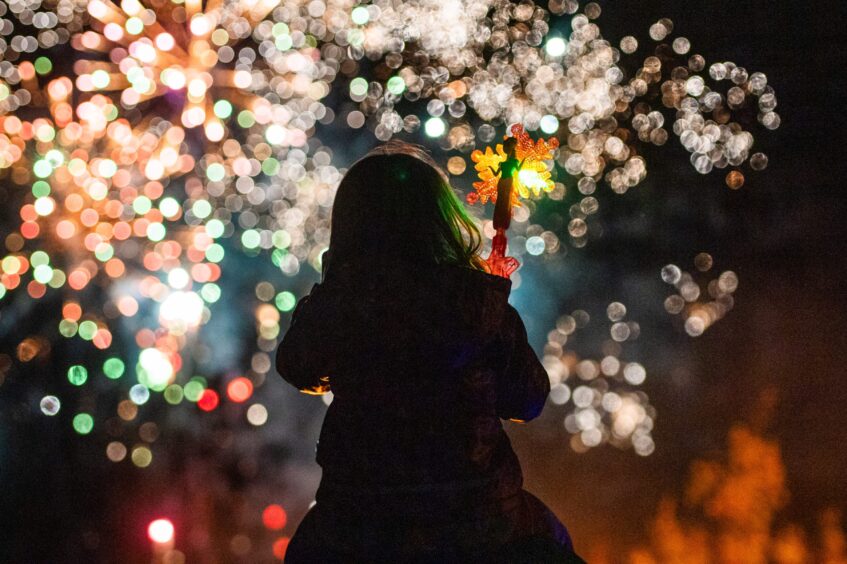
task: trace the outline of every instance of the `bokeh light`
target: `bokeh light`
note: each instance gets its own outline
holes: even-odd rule
[[[0,386],[10,370],[38,373],[55,366],[57,378],[31,379],[31,412],[96,447],[108,467],[153,475],[174,463],[169,431],[205,425],[216,429],[201,442],[209,448],[242,448],[236,470],[249,481],[258,465],[254,442],[235,435],[269,433],[273,424],[293,424],[266,384],[274,378],[273,353],[300,299],[322,273],[335,191],[346,169],[367,147],[396,137],[430,147],[458,193],[481,205],[469,208],[482,229],[485,253],[495,231],[482,206],[494,200],[503,137],[521,137],[518,171],[509,250],[528,267],[515,275],[512,288],[547,292],[582,266],[580,250],[603,237],[611,213],[629,206],[645,213],[658,204],[654,192],[637,190],[669,141],[681,145],[695,174],[719,174],[714,188],[740,197],[752,192],[771,164],[759,141],[782,124],[772,77],[727,60],[708,60],[665,18],[621,38],[603,35],[598,3],[468,0],[357,3],[351,0],[197,2],[190,0],[0,2],[0,180],[5,212],[0,257],[0,305],[4,323],[34,314],[44,324],[23,329],[0,359]],[[579,299],[604,304],[605,312],[570,302],[552,313],[542,358],[551,382],[550,402],[562,446],[580,453],[607,444],[647,457],[656,450],[653,429],[660,418],[645,390],[659,378],[638,342],[641,326],[624,303],[590,289]],[[648,277],[666,292],[652,306],[669,329],[685,337],[701,337],[733,309],[741,269],[699,249],[660,258]],[[243,496],[272,532],[286,527],[286,511],[266,491]],[[260,543],[245,526],[227,543],[235,557],[254,560]],[[149,537],[160,544],[173,541],[173,523],[163,518],[150,523]],[[276,532],[260,548],[282,560],[289,539]]]
[[[154,543],[165,544],[172,542],[174,538],[175,529],[173,524],[169,519],[163,518],[152,520],[148,526],[147,531],[149,539]]]

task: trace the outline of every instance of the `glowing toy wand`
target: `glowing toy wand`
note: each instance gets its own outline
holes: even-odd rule
[[[506,256],[507,239],[506,232],[510,224],[512,207],[522,205],[517,197],[528,198],[532,192],[537,197],[542,191],[549,192],[555,187],[545,161],[553,158],[552,152],[558,145],[558,139],[552,138],[546,141],[540,139],[535,143],[519,123],[511,127],[512,137],[506,137],[504,144],[497,144],[494,152],[487,146],[484,152],[475,149],[471,156],[481,181],[473,183],[476,192],[468,194],[468,201],[472,204],[480,200],[484,203],[490,199],[495,203],[494,220],[495,236],[493,240],[491,253],[485,261],[490,273],[507,278],[518,268],[519,262],[513,257]]]

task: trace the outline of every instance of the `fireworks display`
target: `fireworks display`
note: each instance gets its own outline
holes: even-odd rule
[[[512,251],[537,269],[568,263],[568,251],[589,245],[602,201],[627,193],[647,178],[649,154],[675,136],[697,173],[724,171],[715,184],[741,190],[748,175],[766,169],[769,158],[754,146],[754,136],[780,127],[775,93],[766,76],[727,61],[707,62],[667,19],[656,21],[643,39],[605,40],[599,27],[600,5],[573,1],[434,0],[355,2],[347,0],[75,0],[5,1],[0,3],[0,174],[5,205],[0,262],[0,305],[4,319],[18,319],[39,302],[43,325],[1,353],[0,377],[45,361],[65,375],[70,388],[32,378],[33,416],[62,418],[77,433],[102,443],[103,460],[149,469],[158,463],[155,444],[173,412],[193,417],[232,408],[256,431],[270,420],[265,380],[272,375],[271,354],[297,300],[320,273],[336,186],[355,157],[348,140],[367,138],[362,147],[397,136],[430,145],[470,203],[495,201],[503,136],[516,136],[520,169],[515,176]],[[582,334],[591,317],[584,310],[562,310],[542,350],[558,424],[568,432],[574,452],[609,443],[647,457],[657,448],[651,433],[658,413],[642,389],[648,371],[632,343],[642,330],[615,301],[606,310],[609,329]],[[682,331],[698,337],[731,310],[739,277],[730,269],[710,278],[712,256],[696,254],[693,275],[670,263],[661,270],[661,280],[676,290],[658,307],[682,318]],[[269,535],[285,527],[285,509],[256,494]],[[175,525],[163,518],[148,524],[151,543],[172,548]],[[240,319],[238,343],[218,349],[228,319]],[[232,552],[249,556],[250,538],[233,537]],[[284,554],[286,537],[274,536],[274,554]],[[479,220],[490,247],[492,222]],[[119,393],[98,393],[117,382]],[[67,359],[54,350],[75,350]]]
[[[562,185],[573,181],[584,198],[572,211],[567,233],[578,243],[586,236],[585,217],[598,210],[594,189],[600,179],[619,194],[641,181],[647,172],[637,144],[666,142],[665,115],[650,105],[653,96],[678,113],[673,128],[699,172],[745,163],[754,137],[731,120],[734,111],[747,109],[752,97],[764,127],[778,126],[775,97],[764,76],[724,62],[708,67],[709,78],[734,84],[725,95],[705,86],[703,57],[688,54],[691,45],[684,37],[660,46],[627,81],[621,59],[638,45],[632,36],[622,39],[619,50],[600,37],[595,3],[571,18],[568,38],[550,34],[550,16],[574,11],[575,4],[565,2],[551,14],[529,3],[477,2],[463,10],[458,3],[416,2],[362,6],[314,2],[301,10],[266,2],[175,3],[95,0],[83,6],[67,6],[73,17],[58,18],[63,9],[20,16],[22,23],[68,24],[74,62],[59,64],[44,56],[22,61],[32,39],[15,35],[10,45],[18,63],[7,75],[3,163],[22,196],[20,229],[6,237],[7,255],[2,261],[4,294],[22,285],[33,300],[56,288],[66,296],[57,332],[66,338],[80,337],[105,350],[112,344],[111,318],[134,318],[148,301],[158,304],[157,325],[136,330],[138,382],[155,391],[181,390],[195,380],[178,382],[186,335],[207,320],[223,289],[217,284],[227,254],[217,239],[235,237],[245,251],[267,250],[284,275],[296,276],[304,262],[319,271],[320,254],[328,242],[328,213],[341,171],[333,165],[332,151],[308,140],[319,120],[331,122],[333,111],[322,103],[340,71],[350,77],[348,95],[361,108],[346,115],[347,126],[357,127],[371,114],[377,140],[417,129],[416,106],[426,106],[425,134],[442,139],[442,147],[463,152],[492,139],[498,123],[516,123],[563,137],[535,145],[521,127],[514,128],[522,167],[516,176],[514,200],[555,190],[551,170]],[[280,311],[290,311],[296,297],[291,291],[275,292],[273,280],[256,281],[259,356],[250,366],[255,376],[269,371],[267,356],[279,334]],[[639,425],[645,418],[642,393],[619,396],[582,387],[572,395],[585,446],[602,442],[588,430],[607,438],[596,412],[597,425],[587,427],[586,406],[602,404],[609,414],[637,405]],[[689,306],[685,326],[689,334],[697,335],[729,309],[737,277],[727,272],[708,289],[716,301]],[[481,179],[472,195],[484,202],[496,198],[497,165],[506,158],[499,145],[472,154]],[[662,277],[681,291],[666,301],[667,310],[676,314],[700,295],[690,276],[669,265]],[[556,234],[526,239],[530,255],[539,247],[557,247]],[[665,19],[650,28],[651,39],[665,40],[673,25]],[[562,364],[550,371],[560,400],[565,394]],[[372,81],[357,75],[364,56],[376,62]],[[635,423],[614,425],[616,443],[632,435]],[[94,280],[108,291],[88,303],[85,289]],[[726,179],[731,189],[741,186],[744,175],[735,168]],[[583,380],[594,380],[591,361],[580,361]],[[452,157],[447,168],[455,173],[465,170],[460,157]],[[37,42],[42,49],[68,34],[57,33]],[[768,159],[759,152],[749,162],[760,171]],[[604,376],[616,376],[610,358],[601,363]],[[402,118],[394,108],[406,101],[413,112]],[[458,31],[441,23],[459,18]],[[17,115],[42,114],[29,122]],[[624,378],[636,387],[644,378]]]

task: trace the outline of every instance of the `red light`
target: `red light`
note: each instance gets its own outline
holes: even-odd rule
[[[278,530],[284,528],[287,522],[287,515],[283,507],[277,504],[273,504],[266,507],[263,512],[262,517],[264,525],[269,529],[274,530]]]
[[[285,554],[287,550],[290,540],[288,537],[279,537],[273,544],[273,553],[276,558],[280,560],[284,560]]]
[[[253,384],[247,377],[238,377],[229,382],[227,389],[227,395],[231,401],[239,403],[243,402],[250,398],[253,392]]]
[[[202,410],[208,412],[214,410],[218,406],[219,402],[219,397],[217,393],[213,390],[209,389],[205,389],[201,395],[197,402],[198,407]]]
[[[174,537],[174,527],[171,521],[164,518],[153,520],[149,525],[147,532],[151,541],[158,544],[165,544],[171,542]]]

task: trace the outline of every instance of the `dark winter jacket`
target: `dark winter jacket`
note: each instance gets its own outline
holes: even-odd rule
[[[318,443],[317,460],[324,470],[317,502],[398,517],[428,520],[497,512],[500,501],[515,500],[522,487],[522,472],[499,419],[526,421],[539,416],[549,390],[549,378],[528,343],[525,328],[516,310],[507,302],[512,282],[479,271],[453,266],[375,265],[330,269],[324,281],[299,303],[277,353],[277,369],[288,382],[306,393],[334,393]]]

